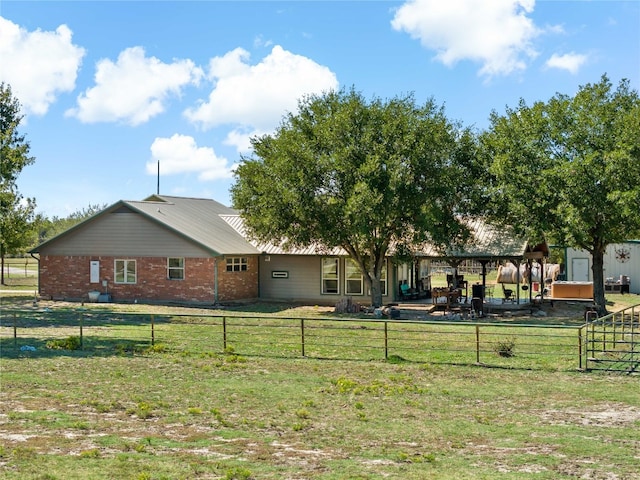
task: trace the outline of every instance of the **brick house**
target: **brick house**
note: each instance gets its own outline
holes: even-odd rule
[[[221,215],[237,215],[236,211],[212,200],[153,195],[143,201],[120,201],[32,250],[39,255],[39,291],[41,298],[85,300],[91,296],[89,292],[100,292],[100,299],[122,301],[169,301],[210,304],[259,297],[258,260],[260,252],[222,219]]]
[[[142,201],[120,201],[32,250],[39,255],[39,293],[42,298],[77,300],[97,298],[101,301],[179,302],[203,304],[256,299],[331,305],[347,297],[366,304],[370,298],[365,279],[354,261],[340,248],[331,249],[310,247],[288,251],[277,245],[257,243],[248,238],[239,212],[210,199],[204,199],[154,195]],[[430,292],[429,263],[435,259],[458,261],[474,258],[484,263],[500,259],[521,260],[529,250],[527,243],[510,234],[480,224],[473,225],[474,243],[463,251],[439,252],[425,245],[415,253],[415,262],[394,264],[388,257],[382,272],[383,303],[393,302],[400,298],[400,284],[418,285]]]

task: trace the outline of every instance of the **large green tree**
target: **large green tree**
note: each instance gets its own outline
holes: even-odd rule
[[[234,207],[240,210],[250,234],[257,239],[290,247],[320,246],[328,249],[342,247],[358,265],[370,290],[372,306],[380,306],[382,302],[381,273],[385,258],[391,252],[407,252],[417,243],[428,240],[440,245],[465,239],[468,233],[458,217],[471,194],[465,190],[474,182],[463,182],[475,152],[476,143],[473,135],[447,119],[442,108],[430,100],[419,106],[412,95],[385,100],[375,98],[369,102],[356,90],[342,90],[304,97],[299,103],[297,112],[286,115],[275,134],[252,138],[253,155],[243,158],[235,173],[236,181],[231,190]]]
[[[483,137],[483,143],[495,180],[493,214],[504,221],[516,226],[533,238],[547,237],[555,242],[586,250],[593,256],[592,269],[594,285],[594,300],[600,307],[600,314],[606,311],[604,289],[604,255],[608,245],[624,241],[640,234],[640,102],[637,91],[631,90],[628,80],[622,80],[615,89],[605,74],[598,83],[581,86],[574,96],[557,94],[546,102],[537,102],[528,107],[522,99],[516,109],[507,108],[505,116],[492,112],[490,128]]]
[[[12,94],[11,87],[4,83],[0,83],[0,283],[4,283],[4,261],[5,255],[18,252],[27,246],[30,240],[35,203],[34,199],[24,199],[18,191],[16,183],[18,176],[24,167],[34,162],[34,158],[29,156],[30,147],[24,136],[18,133],[18,127],[23,118],[20,112],[20,103]]]

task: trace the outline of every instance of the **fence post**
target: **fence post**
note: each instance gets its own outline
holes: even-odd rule
[[[388,360],[388,323],[386,320],[384,323],[384,352],[385,360]]]
[[[226,320],[226,316],[223,316],[222,318],[223,334],[223,351],[226,352],[227,348],[227,337]]]
[[[579,365],[579,370],[583,370],[583,342],[582,333],[583,327],[578,328],[578,345]]]
[[[154,315],[151,315],[151,345],[154,346],[155,344],[155,332]]]
[[[301,319],[301,353],[304,358],[305,356],[305,328],[304,319]]]
[[[480,327],[477,323],[475,327],[476,339],[476,363],[480,364]]]
[[[14,343],[14,348],[17,348],[17,313],[14,312],[13,317],[13,325]]]
[[[79,320],[80,340],[80,348],[82,351],[84,346],[83,343],[83,313],[81,312],[79,312]]]

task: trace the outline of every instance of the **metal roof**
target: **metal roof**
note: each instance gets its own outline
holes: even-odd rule
[[[431,244],[425,243],[414,251],[414,256],[428,258],[475,258],[479,259],[522,258],[529,248],[528,242],[515,236],[509,228],[492,226],[479,219],[466,221],[471,231],[471,240],[461,248],[446,248],[442,251]],[[347,255],[346,251],[340,247],[329,249],[317,245],[287,250],[278,245],[267,243],[251,242],[261,252],[268,254],[319,255]],[[236,214],[224,214],[220,217],[236,230],[243,238],[247,238],[246,228],[240,215]]]
[[[263,243],[251,240],[248,236],[243,220],[239,214],[222,214],[221,218],[229,224],[241,237],[246,239],[254,245],[256,249],[263,253],[271,255],[283,254],[296,255],[348,255],[344,249],[338,247],[334,248],[328,248],[318,245],[314,245],[302,248],[285,249],[281,244],[277,245],[270,243]]]
[[[32,252],[37,252],[46,245],[58,241],[69,233],[85,227],[90,223],[99,219],[102,215],[121,208],[128,208],[141,214],[148,219],[189,240],[194,242],[215,255],[247,255],[261,253],[255,247],[241,236],[226,222],[220,216],[224,214],[237,214],[236,210],[225,206],[213,200],[207,199],[154,195],[142,201],[119,201],[86,220],[33,249]]]
[[[500,227],[489,224],[480,219],[473,219],[466,222],[471,234],[470,240],[463,246],[453,246],[440,249],[430,244],[425,244],[415,252],[416,256],[422,257],[439,258],[445,257],[454,258],[496,259],[501,258],[521,258],[529,249],[528,242],[514,234],[509,227]]]
[[[329,248],[319,245],[314,245],[303,248],[285,249],[282,244],[262,243],[249,238],[243,221],[238,211],[211,199],[193,198],[158,195],[153,195],[142,201],[119,201],[88,219],[33,249],[31,252],[37,252],[44,246],[57,241],[72,231],[83,228],[103,215],[119,208],[128,208],[143,215],[148,219],[201,246],[215,255],[287,254],[292,255],[347,255],[346,251],[339,247]],[[414,256],[428,258],[485,258],[489,259],[506,258],[521,258],[529,249],[528,242],[514,235],[508,228],[492,226],[478,219],[467,221],[472,233],[470,241],[462,247],[452,247],[441,250],[430,244],[423,244],[414,251]]]

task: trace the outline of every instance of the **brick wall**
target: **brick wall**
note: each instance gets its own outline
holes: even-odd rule
[[[215,258],[185,258],[185,278],[181,280],[169,280],[167,273],[167,257],[117,257],[120,259],[135,260],[137,276],[136,284],[114,284],[114,257],[92,256],[62,256],[42,255],[40,261],[40,295],[45,298],[87,300],[89,291],[96,290],[104,293],[105,289],[102,285],[102,280],[108,280],[107,289],[115,301],[132,301],[136,300],[169,301],[207,303],[215,303]],[[257,257],[248,257],[248,268],[246,272],[226,272],[226,263],[224,259],[218,260],[218,301],[227,301],[256,298],[258,294],[258,264]],[[90,261],[100,261],[99,273],[100,283],[90,283]]]

